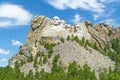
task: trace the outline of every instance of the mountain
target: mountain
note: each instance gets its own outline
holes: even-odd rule
[[[73,25],[68,24],[63,20],[56,16],[51,19],[45,16],[35,16],[31,23],[30,29],[26,39],[26,43],[22,46],[20,46],[19,50],[9,61],[9,65],[11,68],[15,68],[17,66],[24,75],[28,75],[31,70],[34,74],[37,72],[39,72],[44,69],[44,71],[49,73],[53,70],[54,62],[54,61],[61,67],[62,67],[65,72],[69,71],[69,67],[72,62],[76,62],[77,65],[79,65],[84,68],[84,65],[88,65],[90,67],[90,71],[93,71],[99,80],[99,76],[103,70],[107,68],[108,72],[110,67],[112,71],[116,70],[116,64],[119,64],[120,59],[119,48],[120,50],[119,44],[120,32],[120,28],[115,29],[109,25],[104,23],[101,23],[94,25],[89,21],[84,21],[80,23],[78,23],[72,26]]]

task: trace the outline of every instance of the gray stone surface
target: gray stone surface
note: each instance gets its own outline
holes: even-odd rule
[[[9,65],[12,67],[14,67],[16,61],[20,62],[22,60],[27,61],[28,58],[31,53],[35,58],[35,54],[40,50],[47,54],[47,50],[39,43],[41,40],[53,43],[59,42],[61,37],[65,38],[69,35],[70,37],[71,35],[78,36],[79,39],[82,39],[83,37],[88,40],[88,41],[93,43],[96,42],[98,47],[102,49],[103,49],[106,43],[109,43],[111,46],[111,41],[115,38],[119,36],[120,31],[118,28],[117,30],[117,34],[116,32],[112,27],[108,25],[103,23],[93,26],[91,22],[87,21],[84,21],[75,25],[71,26],[71,25],[62,20],[59,21],[59,24],[56,25],[53,20],[45,16],[37,16],[32,20],[31,25],[29,32],[27,36],[25,45],[19,50],[17,54],[12,57],[11,58],[9,61]],[[54,55],[56,54],[60,54],[63,65],[62,63],[63,66],[68,66],[69,62],[73,61],[74,60],[79,64],[82,66],[83,65],[86,63],[90,66],[93,71],[95,69],[97,75],[103,68],[107,68],[111,66],[113,69],[115,63],[108,58],[109,57],[104,56],[100,53],[93,49],[89,47],[89,48],[92,52],[91,54],[90,51],[85,49],[84,47],[78,45],[77,43],[68,41],[63,44],[62,44],[55,46],[54,51],[53,57],[49,59],[47,63],[41,66],[39,65],[38,69],[39,71],[43,68],[46,70],[44,71],[50,72],[51,64]],[[33,63],[26,63],[20,68],[22,72],[27,73],[31,68],[34,72]]]
[[[60,54],[60,58],[64,66],[68,67],[68,64],[73,61],[76,61],[79,65],[83,66],[84,64],[88,64],[91,69],[94,70],[95,70],[96,74],[100,73],[102,69],[103,70],[105,68],[107,69],[111,66],[113,70],[115,66],[114,67],[115,62],[114,62],[107,57],[103,55],[97,51],[89,47],[87,48],[91,50],[91,52],[88,50],[87,50],[83,47],[78,44],[79,43],[69,41],[67,42],[66,42],[62,44],[55,46],[54,50],[54,54]]]

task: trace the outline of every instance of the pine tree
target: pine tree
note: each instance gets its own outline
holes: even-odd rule
[[[43,63],[45,64],[47,62],[47,58],[46,54],[43,58]]]
[[[60,40],[63,44],[65,41],[63,37],[61,37]]]
[[[28,62],[32,62],[33,61],[33,57],[31,53],[30,56],[28,60]]]
[[[69,41],[70,40],[70,36],[68,35],[66,40]]]

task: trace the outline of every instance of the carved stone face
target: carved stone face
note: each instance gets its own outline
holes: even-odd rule
[[[66,26],[66,24],[64,20],[61,20],[60,23],[62,26]]]
[[[60,21],[59,17],[55,16],[54,16],[52,20],[52,23],[55,25],[59,25],[60,23]]]
[[[79,25],[74,26],[76,27],[76,32],[79,32],[81,29]]]

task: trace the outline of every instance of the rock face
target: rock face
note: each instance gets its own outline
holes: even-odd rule
[[[60,37],[66,38],[68,35],[72,36],[70,35],[78,36],[81,40],[84,36],[84,38],[89,40],[91,42],[96,42],[100,48],[104,48],[104,47],[107,42],[110,43],[111,43],[112,40],[117,37],[117,33],[119,38],[119,34],[120,30],[118,28],[118,32],[115,31],[112,27],[104,23],[102,23],[98,24],[93,27],[91,22],[87,21],[82,22],[77,24],[73,26],[71,26],[68,24],[66,24],[64,20],[60,20],[59,17],[56,16],[52,19],[50,19],[44,16],[36,16],[32,21],[30,30],[27,37],[26,41],[26,45],[28,45],[30,42],[30,40],[34,42],[35,42],[35,38],[38,41],[42,39],[47,39],[51,41],[55,42],[59,41]]]
[[[97,43],[99,47],[103,49],[104,48],[106,43],[109,43],[111,45],[112,40],[116,38],[117,37],[116,34],[115,30],[110,26],[106,24],[102,23],[95,25],[93,28],[91,27],[88,28],[88,30],[91,35],[93,40]]]
[[[75,35],[79,37],[81,39],[83,37],[87,38],[85,39],[90,39],[91,37],[91,36],[88,32],[85,22],[79,23],[74,26],[70,26],[69,24],[66,24],[64,20],[60,20],[59,17],[56,16],[52,19],[50,19],[44,16],[36,16],[32,21],[30,30],[27,37],[26,44],[26,45],[31,42],[29,41],[34,39],[31,38],[35,37],[33,38],[39,41],[41,39],[47,39],[49,38],[56,42],[58,40],[59,40],[60,37],[66,38],[68,35]]]
[[[117,36],[120,37],[120,27],[118,27],[117,30]]]
[[[80,65],[83,66],[84,64],[88,64],[88,66],[98,74],[98,73],[105,68],[107,68],[107,69],[111,66],[113,69],[114,67],[114,65],[115,63],[107,57],[102,55],[102,54],[95,50],[89,47],[89,50],[86,50],[86,49],[75,42],[67,41],[69,42],[64,42],[66,43],[62,44],[55,46],[54,50],[54,54],[60,54],[60,60],[62,61],[62,65],[64,66],[68,66],[70,62],[75,61]]]
[[[26,62],[25,63],[24,65],[20,67],[21,71],[25,73],[26,75],[31,69],[35,72],[35,68],[33,66],[33,62],[27,62],[27,61],[30,57],[31,53],[32,54],[34,58],[35,56],[38,51],[43,51],[46,55],[48,52],[40,43],[40,41],[44,41],[52,43],[57,43],[60,41],[61,37],[66,38],[68,37],[66,36],[78,36],[79,39],[82,39],[83,37],[87,40],[92,43],[94,43],[96,42],[98,47],[102,49],[104,48],[106,43],[109,43],[111,46],[111,42],[114,38],[119,37],[120,37],[120,29],[117,30],[117,32],[110,26],[106,24],[102,23],[98,24],[93,27],[91,22],[87,21],[84,21],[73,26],[72,26],[68,24],[63,20],[56,16],[52,19],[49,18],[45,16],[37,16],[32,20],[30,29],[28,35],[26,39],[26,42],[24,46],[22,46],[16,55],[13,56],[9,61],[9,65],[14,68],[16,60],[19,64],[22,61]],[[93,71],[95,68],[96,73],[99,73],[102,69],[111,67],[114,68],[114,65],[115,63],[109,59],[110,58],[104,56],[95,50],[90,47],[88,48],[93,52],[91,52],[88,50],[84,49],[84,47],[80,46],[75,42],[71,42],[70,41],[63,43],[54,47],[53,54],[52,58],[49,59],[47,63],[41,66],[42,65],[39,65],[38,70],[40,71],[41,68],[45,68],[45,71],[50,72],[51,65],[52,63],[52,59],[55,54],[60,54],[60,59],[61,59],[64,66],[68,66],[69,62],[73,61],[74,60],[79,64],[82,66],[82,65],[87,63],[91,68]]]

